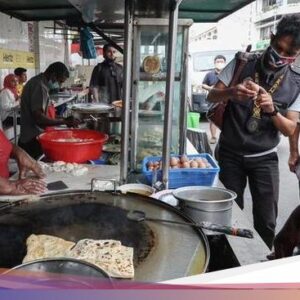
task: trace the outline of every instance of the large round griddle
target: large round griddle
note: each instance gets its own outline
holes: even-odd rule
[[[191,221],[176,209],[160,201],[139,195],[131,194],[116,194],[105,192],[88,193],[84,192],[69,192],[43,197],[37,201],[27,201],[21,200],[0,211],[0,267],[11,268],[21,263],[23,258],[26,254],[26,239],[31,234],[48,234],[63,238],[67,240],[76,242],[82,238],[103,239],[118,239],[126,246],[134,247],[135,280],[141,281],[156,282],[202,273],[206,270],[209,258],[209,249],[207,240],[201,230],[185,226],[163,223],[156,223],[148,221],[141,223],[128,220],[126,216],[128,210],[140,210],[145,212],[148,217],[153,217],[181,221]]]
[[[93,288],[95,284],[101,284],[107,287],[113,288],[112,282],[108,274],[98,267],[87,262],[69,258],[66,259],[62,258],[44,259],[32,261],[15,267],[3,273],[3,275],[17,276],[21,276],[27,281],[29,279],[32,284],[41,285],[49,287],[62,288]]]

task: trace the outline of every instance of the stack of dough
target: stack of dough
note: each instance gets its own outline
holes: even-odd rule
[[[42,162],[39,162],[40,166],[42,167],[43,171],[48,172],[62,172],[70,174],[74,176],[81,176],[87,173],[88,172],[88,168],[80,164],[74,163],[67,163],[62,161],[58,161],[56,162],[47,164]]]
[[[85,261],[95,265],[106,271],[106,273],[112,277],[121,278],[134,278],[133,255],[133,248],[129,247],[123,246],[120,241],[110,240],[100,240],[84,239],[77,242],[76,244],[53,236],[45,235],[37,235],[31,234],[26,241],[27,247],[27,254],[23,260],[23,263],[38,259],[63,257],[66,258],[73,258]]]

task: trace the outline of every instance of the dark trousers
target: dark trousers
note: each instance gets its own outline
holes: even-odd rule
[[[220,179],[225,187],[236,192],[237,196],[236,201],[240,208],[244,209],[244,191],[248,180],[253,203],[253,211],[254,227],[271,250],[275,234],[276,220],[278,212],[279,182],[279,178],[278,157],[276,152],[262,156],[249,158],[241,156],[235,154],[220,150],[219,155]]]
[[[28,142],[24,143],[23,143],[19,141],[18,144],[21,148],[25,150],[29,155],[35,159],[41,158],[40,157],[43,153],[42,149],[39,143],[36,138],[34,138]]]

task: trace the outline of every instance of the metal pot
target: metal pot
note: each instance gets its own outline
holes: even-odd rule
[[[87,128],[102,132],[104,132],[108,134],[111,134],[110,129],[110,123],[108,117],[105,116],[99,117],[90,116],[90,118],[85,120]]]
[[[208,221],[214,223],[231,226],[233,200],[237,197],[236,193],[232,191],[226,189],[214,187],[196,186],[190,186],[177,189],[172,193],[179,201],[179,206],[182,210],[185,213],[192,218],[195,222]]]

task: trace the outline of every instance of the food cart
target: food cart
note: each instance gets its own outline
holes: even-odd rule
[[[6,250],[4,240],[11,239],[15,251],[21,247],[24,255],[24,239],[30,233],[46,232],[75,239],[85,237],[93,224],[86,224],[81,228],[80,235],[72,226],[72,215],[56,226],[55,212],[61,212],[62,219],[65,211],[73,211],[80,220],[86,220],[101,214],[101,206],[113,203],[112,216],[110,220],[114,221],[123,211],[136,205],[148,212],[161,217],[169,216],[175,220],[190,220],[176,209],[168,205],[155,200],[151,202],[149,198],[102,192],[90,193],[92,178],[97,177],[103,179],[114,179],[123,183],[127,181],[129,171],[137,168],[138,162],[145,155],[142,148],[154,148],[151,144],[147,144],[151,138],[147,142],[145,127],[156,132],[158,142],[155,146],[163,161],[163,186],[168,189],[170,153],[183,154],[185,150],[186,120],[186,89],[188,28],[192,23],[192,19],[197,22],[216,21],[251,1],[175,1],[160,0],[150,1],[95,1],[71,0],[69,1],[53,1],[48,4],[43,1],[26,1],[21,6],[20,1],[0,1],[0,8],[4,2],[7,6],[5,12],[22,20],[65,20],[66,25],[73,26],[88,25],[106,41],[113,42],[105,32],[123,29],[124,49],[116,45],[117,50],[124,51],[124,95],[122,111],[121,167],[115,166],[89,166],[88,176],[76,180],[68,175],[62,174],[60,178],[50,174],[46,180],[50,182],[64,178],[67,183],[69,191],[55,195],[46,195],[37,201],[21,200],[1,204],[1,214],[0,219],[3,237],[1,246]],[[150,247],[146,254],[142,250],[137,252],[146,255],[137,262],[137,280],[161,281],[194,274],[205,271],[210,257],[210,271],[228,268],[264,260],[268,250],[256,233],[253,240],[244,240],[234,237],[216,236],[206,237],[201,230],[196,230],[193,226],[183,229],[180,225],[168,229],[165,225],[149,223],[152,229],[158,248]],[[156,94],[165,94],[165,100],[160,102],[159,110],[145,111],[139,106]],[[252,228],[236,205],[233,205],[233,223],[241,227]],[[2,266],[11,267],[19,263],[22,257],[16,257],[14,261],[10,253],[2,259]],[[115,229],[113,236],[124,240],[127,244],[135,246],[136,240],[131,240],[124,234],[120,237]],[[100,231],[91,236],[98,239],[108,237],[106,232]],[[152,60],[159,60],[160,68],[150,67],[147,61]],[[51,228],[44,222],[51,211],[53,218]],[[175,241],[178,236],[179,244],[173,248],[167,242]],[[153,269],[153,256],[161,262]],[[144,233],[142,237],[146,237],[146,243],[151,244],[150,236]],[[173,264],[171,251],[180,263]],[[180,242],[181,238],[184,243],[189,245],[188,249]],[[138,232],[132,229],[131,236]],[[10,227],[9,232],[3,229]],[[144,95],[149,91],[149,97]],[[209,242],[213,247],[208,247]]]

